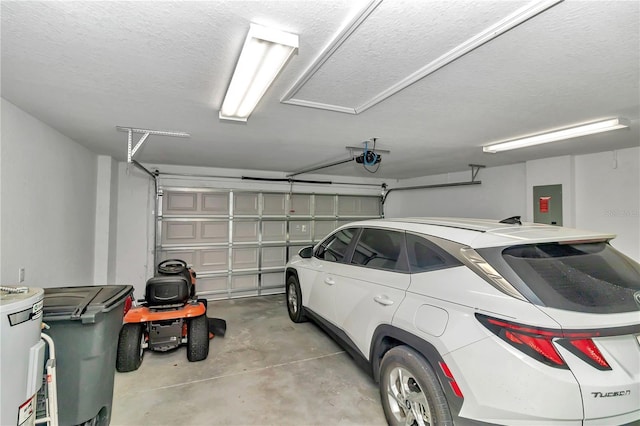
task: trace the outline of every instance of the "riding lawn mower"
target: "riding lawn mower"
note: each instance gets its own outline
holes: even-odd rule
[[[178,348],[182,344],[187,344],[187,357],[190,362],[200,361],[207,358],[209,350],[209,340],[215,335],[223,337],[226,330],[226,321],[218,319],[206,317],[207,299],[197,299],[195,288],[196,274],[184,261],[177,259],[168,259],[158,265],[156,275],[148,280],[145,287],[145,298],[137,301],[125,315],[119,337],[116,364],[117,371],[122,372],[135,371],[141,364],[145,349],[164,352]]]

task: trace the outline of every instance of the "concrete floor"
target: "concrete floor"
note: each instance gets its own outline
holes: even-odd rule
[[[227,320],[227,332],[224,338],[217,337],[210,341],[210,351],[207,360],[194,363],[187,362],[185,346],[168,353],[146,351],[142,365],[136,372],[116,373],[111,425],[120,425],[313,425],[386,425],[380,402],[378,387],[337,344],[312,323],[294,324],[288,317],[283,295],[277,295],[215,302],[209,302],[208,316]]]

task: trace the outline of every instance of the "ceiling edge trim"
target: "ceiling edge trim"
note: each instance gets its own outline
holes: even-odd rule
[[[292,98],[331,56],[340,46],[361,24],[375,9],[384,0],[374,0],[347,26],[321,54],[285,95],[281,100],[282,103],[332,110],[333,111],[354,114],[360,114],[411,85],[444,67],[481,46],[565,0],[550,0],[534,1],[524,6],[472,37],[447,52],[418,70],[374,96],[369,100],[359,106],[351,107],[339,106]]]
[[[289,100],[283,101],[281,103],[293,105],[313,108],[327,110],[344,113],[356,115],[357,113],[355,109],[350,107],[346,107],[337,105],[328,104],[300,99],[293,98]]]
[[[384,0],[371,0],[367,5],[354,16],[330,42],[319,55],[296,81],[289,90],[285,93],[281,99],[281,103],[286,103],[295,96],[298,92],[307,82],[321,67],[338,49],[356,30],[382,2]],[[354,108],[342,107],[352,110]]]

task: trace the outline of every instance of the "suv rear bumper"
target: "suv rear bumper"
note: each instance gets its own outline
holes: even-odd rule
[[[535,424],[582,425],[583,415],[582,400],[579,385],[570,371],[549,367],[531,358],[526,357],[497,338],[489,337],[443,356],[453,373],[464,395],[464,403],[460,412],[460,416],[490,423],[515,425],[524,424],[530,425]]]

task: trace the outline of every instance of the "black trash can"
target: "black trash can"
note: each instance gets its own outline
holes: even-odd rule
[[[45,331],[55,342],[57,363],[57,385],[59,422],[60,426],[88,424],[93,425],[108,425],[110,421],[113,396],[113,389],[119,332],[122,325],[125,302],[134,289],[128,285],[95,286],[44,288],[43,321],[51,327]]]

